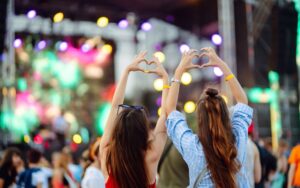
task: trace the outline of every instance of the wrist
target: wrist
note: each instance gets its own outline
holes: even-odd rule
[[[225,77],[231,74],[232,74],[232,72],[228,66],[224,63],[218,67],[222,70],[222,71]]]
[[[186,71],[182,68],[177,68],[174,74],[174,78],[179,79],[180,81],[182,74]]]

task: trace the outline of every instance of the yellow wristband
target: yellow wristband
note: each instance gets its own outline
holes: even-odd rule
[[[163,85],[163,89],[169,89],[171,87],[168,85]]]
[[[225,77],[225,81],[228,81],[232,79],[233,77],[234,79],[234,75],[233,74],[229,74],[229,75]]]

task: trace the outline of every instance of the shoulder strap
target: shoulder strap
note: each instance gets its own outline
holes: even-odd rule
[[[193,186],[193,188],[197,188],[197,187],[201,182],[203,179],[206,172],[208,171],[207,166],[205,166],[201,171],[197,177],[195,182]]]

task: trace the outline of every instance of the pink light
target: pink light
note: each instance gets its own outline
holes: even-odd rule
[[[67,42],[61,42],[59,45],[59,50],[62,51],[66,51],[68,47],[68,46]]]
[[[36,15],[36,11],[35,10],[31,10],[27,13],[27,17],[30,19],[33,19]]]
[[[19,48],[22,44],[22,40],[20,39],[15,39],[14,44],[13,44],[15,48]]]
[[[146,31],[150,31],[152,27],[152,25],[148,22],[144,22],[141,26],[142,30]]]
[[[123,29],[127,28],[129,24],[127,20],[125,19],[121,20],[118,24],[119,28]]]
[[[223,76],[223,74],[222,70],[218,67],[214,67],[214,69],[213,70],[215,75],[219,77]]]
[[[46,41],[43,40],[39,42],[37,46],[38,49],[41,50],[45,48],[46,46]]]
[[[216,45],[221,45],[222,43],[222,37],[218,34],[213,34],[211,38],[211,41]]]
[[[183,43],[180,47],[181,54],[182,53],[188,51],[190,48],[188,45],[184,44]]]
[[[36,135],[34,138],[34,142],[37,144],[42,144],[43,143],[43,139],[41,135]]]
[[[159,96],[156,100],[156,104],[157,106],[161,106],[162,98],[160,97]]]

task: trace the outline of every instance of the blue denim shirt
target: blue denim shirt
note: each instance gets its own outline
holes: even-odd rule
[[[191,184],[187,187],[192,188],[197,177],[203,168],[207,166],[203,148],[198,137],[188,126],[184,115],[177,111],[173,111],[168,117],[166,125],[167,127],[167,134],[183,157],[189,168],[189,182]],[[233,111],[231,119],[232,129],[234,135],[236,139],[236,145],[238,152],[237,157],[242,166],[236,177],[239,188],[248,188],[249,184],[244,165],[246,156],[246,149],[248,134],[248,127],[252,121],[253,111],[250,107],[244,104],[239,103],[233,107]],[[198,187],[201,188],[211,188],[215,187],[212,181],[209,170],[205,175]]]

